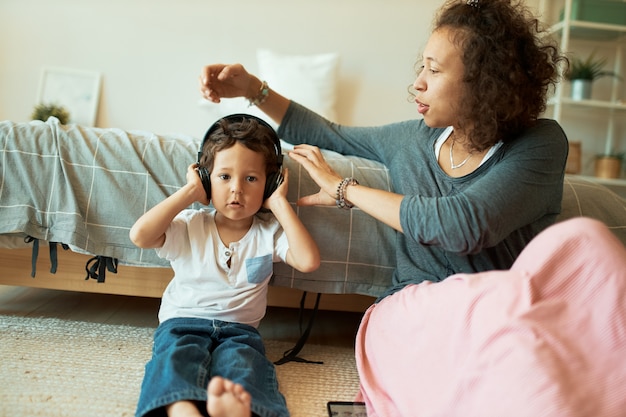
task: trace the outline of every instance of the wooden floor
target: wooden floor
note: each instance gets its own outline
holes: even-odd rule
[[[160,299],[54,290],[0,285],[0,315],[7,315],[29,317],[45,317],[111,324],[118,324],[148,327],[157,327],[157,316]],[[317,313],[312,331],[307,343],[346,347],[352,347],[362,313],[326,311],[322,310]],[[264,338],[295,342],[300,335],[299,310],[291,308],[270,307],[259,329]],[[306,327],[311,310],[305,310],[303,316],[303,328]]]

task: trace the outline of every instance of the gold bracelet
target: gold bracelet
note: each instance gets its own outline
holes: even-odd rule
[[[251,99],[248,99],[249,105],[249,107],[255,105],[253,106],[258,106],[264,103],[266,100],[269,94],[269,87],[266,81],[262,81],[261,86],[257,95],[257,96]]]

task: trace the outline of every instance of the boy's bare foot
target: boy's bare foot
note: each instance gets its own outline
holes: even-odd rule
[[[251,417],[251,398],[248,392],[242,386],[222,377],[216,376],[210,380],[207,390],[208,397],[207,404],[207,411],[211,417]]]

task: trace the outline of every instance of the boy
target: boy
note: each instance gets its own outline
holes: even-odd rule
[[[267,287],[272,274],[272,262],[283,261],[301,272],[309,272],[318,268],[320,260],[318,247],[287,201],[288,173],[282,178],[280,143],[274,130],[262,120],[250,115],[237,114],[220,119],[207,132],[199,153],[198,163],[189,166],[186,176],[187,184],[139,218],[129,233],[133,243],[142,248],[156,248],[158,255],[169,260],[175,275],[164,293],[159,313],[159,325],[154,336],[153,358],[147,364],[136,415],[205,416],[208,382],[213,375],[227,378],[244,387],[251,397],[251,412],[260,415],[289,416],[285,400],[279,392],[274,366],[266,357],[261,337],[256,329],[265,312]],[[194,210],[186,208],[196,201],[206,205],[212,202],[214,209]],[[262,207],[271,211],[274,217],[264,221],[256,214]]]

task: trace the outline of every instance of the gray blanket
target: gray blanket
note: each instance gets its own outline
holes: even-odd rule
[[[179,188],[184,183],[187,166],[195,160],[200,140],[192,137],[154,134],[147,132],[60,125],[55,118],[45,123],[37,121],[28,123],[0,122],[0,234],[15,236],[29,236],[46,241],[64,243],[76,251],[118,259],[122,263],[139,266],[168,266],[167,262],[157,257],[154,250],[143,250],[134,246],[128,236],[129,230],[139,216]],[[283,264],[276,264],[273,284],[324,293],[354,293],[378,296],[389,284],[393,268],[393,245],[395,232],[358,210],[345,211],[330,207],[297,207],[296,211],[321,248],[322,266],[314,273],[302,274]],[[330,164],[342,175],[357,177],[362,184],[384,189],[390,189],[386,168],[372,161],[325,152]],[[290,177],[289,201],[294,202],[301,196],[319,191],[305,171],[292,161],[285,157]]]

